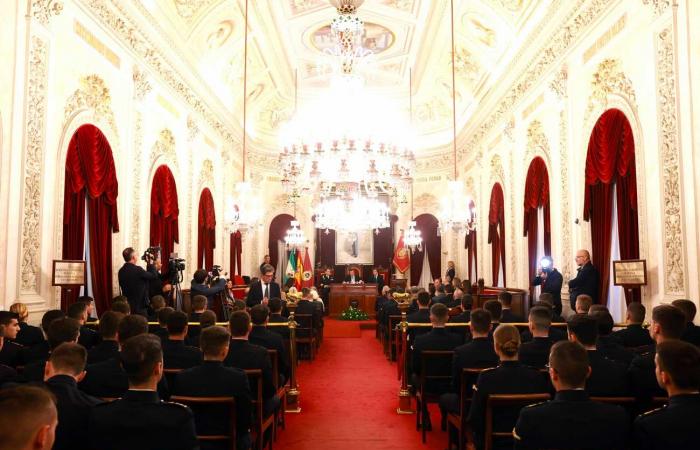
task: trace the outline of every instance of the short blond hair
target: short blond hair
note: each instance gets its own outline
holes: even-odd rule
[[[15,302],[17,303],[14,303],[10,306],[9,311],[18,314],[20,322],[25,321],[29,314],[28,309],[26,305],[20,302]]]

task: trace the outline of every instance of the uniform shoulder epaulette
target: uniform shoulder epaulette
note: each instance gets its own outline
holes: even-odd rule
[[[162,403],[167,405],[171,405],[178,408],[188,409],[190,408],[186,405],[181,403],[169,401],[162,401]]]
[[[541,401],[543,402],[539,402],[528,405],[527,405],[523,408],[531,408],[543,405],[549,403],[549,401]]]
[[[639,415],[639,417],[645,417],[662,411],[666,409],[667,405],[665,405],[658,408],[653,409],[649,411],[647,411]]]

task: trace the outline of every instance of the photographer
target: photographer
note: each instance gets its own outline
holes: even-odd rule
[[[147,271],[137,265],[138,259],[135,251],[132,247],[128,247],[122,253],[125,263],[119,271],[118,276],[120,286],[123,296],[127,297],[132,314],[138,314],[146,316],[149,299],[149,283],[160,278],[155,263],[158,255],[154,248],[149,248],[141,258],[147,263]]]
[[[212,272],[212,277],[208,280],[207,281],[208,275],[205,269],[198,269],[194,274],[191,286],[191,296],[200,295],[206,296],[207,298],[208,309],[212,309],[214,296],[222,291],[226,288],[226,279],[219,276],[219,272],[216,265]]]
[[[545,257],[540,260],[540,267],[537,275],[532,282],[532,286],[542,286],[541,293],[549,293],[552,295],[553,305],[553,309],[557,315],[560,315],[562,310],[561,295],[561,291],[563,280],[562,276],[553,265],[553,260],[549,257]]]
[[[149,288],[149,298],[159,295],[165,298],[169,298],[172,290],[171,280],[172,276],[170,268],[164,273],[159,273],[161,272],[162,262],[159,256],[154,263],[159,274],[158,278],[150,283]]]

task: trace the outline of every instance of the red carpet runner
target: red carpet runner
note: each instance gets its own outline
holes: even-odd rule
[[[342,335],[350,334],[344,329],[348,324],[326,319],[325,337],[320,351],[314,362],[302,361],[298,369],[302,412],[298,414],[287,414],[287,429],[282,431],[273,447],[283,450],[310,450],[314,449],[335,450],[445,449],[447,445],[447,434],[439,430],[439,413],[431,408],[432,421],[435,431],[429,432],[426,444],[422,444],[420,434],[415,428],[415,415],[398,415],[396,411],[399,386],[396,365],[385,358],[379,342],[374,336],[374,330],[362,330],[358,338],[328,338],[328,334],[337,335],[342,333],[327,332],[337,326],[343,329]]]

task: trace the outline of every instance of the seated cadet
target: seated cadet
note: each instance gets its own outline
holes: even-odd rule
[[[375,300],[375,313],[379,312],[385,303],[389,301],[389,300],[388,296],[390,291],[390,287],[388,285],[384,285],[386,286],[383,286],[381,291],[381,295],[377,296]]]
[[[432,303],[446,303],[447,299],[447,295],[446,293],[445,286],[441,284],[435,287],[436,292],[434,296],[432,296]],[[419,306],[420,308],[420,303]]]
[[[31,347],[23,348],[21,358],[24,365],[28,364],[34,361],[48,359],[50,350],[48,342],[46,339]],[[59,310],[49,310],[42,315],[41,329],[45,338],[48,334],[48,330],[51,323],[54,320],[65,317],[64,311]]]
[[[612,336],[612,332],[614,325],[614,321],[612,316],[607,309],[594,312],[589,312],[589,316],[595,319],[598,324],[598,338],[596,346],[599,353],[606,358],[613,360],[628,366],[634,357],[634,353],[623,346]]]
[[[458,323],[468,323],[470,320],[471,311],[473,300],[471,294],[462,294],[460,301],[460,313],[450,317],[449,322]]]
[[[51,450],[54,443],[55,432],[58,420],[54,396],[46,388],[33,386],[18,386],[8,389],[0,390],[0,447],[4,450]]]
[[[17,372],[14,368],[7,366],[3,364],[0,364],[0,388],[2,388],[3,384],[16,381],[18,375]],[[5,342],[4,335],[4,325],[0,325],[0,352],[3,347]]]
[[[318,309],[312,299],[311,292],[310,288],[302,288],[302,297],[297,303],[297,307],[295,313],[297,315],[301,314],[306,315],[311,315],[312,319],[313,329],[316,330],[322,327],[322,312],[318,310]]]
[[[533,307],[542,307],[548,310],[551,316],[551,322],[548,333],[549,338],[553,343],[562,340],[567,340],[568,336],[565,328],[560,326],[552,326],[553,323],[565,323],[564,319],[556,315],[551,304],[541,300],[534,303]],[[525,343],[531,341],[533,338],[530,330],[526,329],[521,332],[521,342]],[[555,320],[557,316],[560,319]],[[544,293],[550,295],[552,294]]]
[[[547,364],[551,347],[556,342],[549,337],[549,332],[551,324],[551,312],[544,307],[540,306],[535,306],[529,310],[528,327],[533,339],[520,345],[519,351],[519,359],[522,364],[537,368],[544,368]]]
[[[546,303],[552,311],[552,323],[564,323],[566,322],[560,314],[560,310],[558,313],[554,305],[554,299],[552,293],[544,292],[539,295],[538,300],[533,306],[544,306],[543,303]],[[561,309],[561,304],[559,304],[559,309]]]
[[[119,323],[125,317],[123,314],[113,311],[106,311],[99,320],[99,331],[101,338],[101,342],[88,351],[87,364],[93,364],[117,357],[119,353],[118,332]]]
[[[513,313],[511,309],[512,301],[512,293],[505,291],[499,292],[498,301],[502,304],[502,309],[500,323],[522,323],[526,320],[520,315]]]
[[[390,316],[401,315],[397,300],[393,296],[394,292],[403,293],[404,290],[398,289],[396,290],[391,290],[389,294],[389,299],[384,305],[379,314],[380,316],[380,323],[385,337],[388,339],[389,335],[389,326]]]
[[[236,449],[250,449],[251,404],[252,394],[247,376],[243,370],[231,367],[224,367],[223,362],[229,351],[230,334],[225,328],[218,326],[211,326],[201,331],[200,342],[205,361],[200,365],[183,371],[177,374],[173,388],[173,395],[199,397],[220,397],[229,396],[235,398],[236,410]],[[220,414],[213,414],[203,409],[201,414],[197,414],[196,420],[198,435],[215,435],[228,434],[229,422],[226,415]],[[201,445],[202,450],[220,448],[225,448],[202,440]]]
[[[198,331],[196,335],[192,336],[192,331],[194,328],[189,329],[187,338],[185,340],[186,345],[199,348],[200,344],[200,339],[201,331],[208,327],[216,325],[216,315],[213,311],[209,310],[205,310],[199,317],[199,324]]]
[[[201,314],[207,309],[207,297],[203,295],[195,295],[192,299],[192,311],[190,314],[189,320],[192,322],[199,322]]]
[[[150,300],[150,304],[148,308],[149,313],[148,318],[148,322],[158,322],[158,314],[160,310],[166,306],[165,298],[161,295],[154,295]]]
[[[80,325],[77,321],[66,317],[67,318],[57,319],[52,322],[49,327],[48,338],[49,347],[51,352],[62,343],[76,343],[79,338]],[[34,361],[26,365],[19,378],[21,382],[42,382],[44,379],[45,368],[48,358]]]
[[[499,358],[500,362],[498,367],[481,372],[474,387],[474,391],[467,421],[474,432],[475,442],[477,450],[483,448],[484,442],[486,405],[488,396],[492,394],[520,394],[549,393],[549,388],[547,380],[539,370],[522,365],[518,360],[520,337],[517,328],[511,325],[502,324],[494,331],[494,349]],[[493,416],[493,431],[511,431],[517,419],[518,411],[503,410]],[[498,449],[512,449],[512,439],[507,439],[495,440],[493,448]]]
[[[15,368],[22,363],[22,346],[13,342],[15,340],[20,329],[17,313],[6,311],[0,311],[0,325],[4,326],[4,331],[3,336],[4,340],[4,344],[0,351],[0,364],[10,367]]]
[[[631,302],[627,307],[626,319],[627,327],[614,332],[612,336],[620,342],[624,346],[630,348],[634,348],[646,346],[651,346],[653,343],[649,331],[643,328],[643,323],[645,318],[646,310],[644,306],[638,302]]]
[[[174,311],[169,316],[167,320],[168,339],[162,342],[163,360],[164,368],[169,369],[183,369],[192,367],[201,364],[202,358],[202,353],[198,348],[185,345],[185,339],[188,329],[188,319],[186,314],[181,311]]]
[[[77,302],[72,304],[68,307],[67,316],[79,322],[80,324],[80,335],[78,343],[88,350],[98,343],[99,339],[99,335],[94,329],[84,326],[88,318],[88,308],[86,304],[82,302]]]
[[[665,391],[659,387],[655,373],[655,345],[651,350],[635,357],[630,364],[629,369],[630,382],[633,394],[644,403],[656,396],[666,396]],[[681,310],[671,305],[658,305],[652,311],[651,324],[649,328],[650,336],[656,345],[669,340],[677,340],[681,338],[686,324],[686,318]]]
[[[159,326],[150,333],[159,337],[162,341],[166,341],[168,338],[168,334],[167,325],[169,316],[175,311],[172,307],[164,307],[159,311],[158,316],[158,320]]]
[[[289,319],[282,316],[282,303],[281,299],[276,297],[270,299],[267,305],[270,311],[268,322],[273,323],[288,323]],[[271,327],[270,330],[271,331],[281,335],[285,339],[289,339],[289,327]]]
[[[46,385],[56,398],[56,406],[58,413],[58,425],[56,429],[54,450],[77,450],[89,448],[85,435],[92,406],[102,403],[101,400],[86,394],[79,390],[77,384],[85,375],[87,352],[84,347],[76,343],[62,343],[52,351],[50,358],[46,364],[45,375]]]
[[[680,309],[686,317],[686,327],[681,339],[694,345],[700,347],[700,327],[695,325],[693,321],[696,315],[697,309],[695,305],[691,300],[683,299],[672,301],[672,305]]]
[[[25,304],[17,302],[10,306],[9,311],[17,314],[18,316],[19,325],[20,329],[14,342],[26,348],[35,346],[45,341],[44,335],[39,327],[33,326],[28,324],[27,321],[29,314],[28,308]]]
[[[658,344],[656,354],[656,379],[668,394],[669,402],[666,406],[643,414],[636,419],[633,426],[634,448],[642,450],[679,450],[697,447],[697,429],[700,412],[700,350],[695,346],[684,341],[671,340]]]
[[[491,338],[493,333],[498,326],[500,322],[502,313],[502,307],[501,303],[497,300],[489,300],[484,303],[483,308],[491,314],[491,320],[492,328],[489,334],[489,338]]]
[[[593,302],[591,297],[585,294],[581,294],[576,298],[575,309],[575,314],[587,314]]]
[[[163,358],[160,339],[145,332],[124,341],[119,359],[128,378],[128,389],[120,399],[98,405],[92,409],[88,429],[90,448],[104,450],[143,449],[180,449],[184,450],[199,449],[198,441],[196,436],[193,413],[188,407],[174,403],[165,402],[160,399],[157,390],[157,386],[163,375]]]
[[[596,343],[598,335],[598,325],[596,320],[586,315],[574,314],[568,321],[569,340],[580,343],[587,351],[591,372],[586,382],[586,390],[590,396],[626,396],[629,391],[626,365],[606,358],[597,350]]]
[[[268,322],[269,310],[267,306],[259,304],[250,309],[250,315],[253,327],[249,335],[249,343],[261,346],[269,350],[277,350],[278,367],[280,374],[280,385],[284,385],[289,378],[290,364],[289,357],[281,335],[270,331],[266,326]]]
[[[418,310],[412,313],[407,315],[407,319],[408,323],[431,323],[431,300],[428,292],[422,291],[417,296]],[[413,342],[417,336],[429,332],[429,328],[409,328],[409,341]]]
[[[522,409],[513,432],[515,440],[514,450],[535,449],[584,450],[614,450],[625,449],[629,433],[629,418],[621,406],[598,403],[591,401],[585,389],[586,379],[591,371],[588,361],[587,351],[579,344],[575,342],[560,341],[553,345],[549,360],[549,375],[556,392],[554,400],[529,406]]]
[[[85,295],[77,297],[77,301],[80,302],[85,303],[87,307],[87,323],[97,322],[97,317],[94,313],[95,308],[94,301],[93,297]]]
[[[227,366],[242,369],[260,369],[262,372],[262,392],[264,405],[263,413],[266,417],[279,407],[279,398],[275,396],[276,392],[273,382],[272,365],[267,350],[263,347],[252,344],[248,341],[249,335],[252,328],[250,317],[246,311],[236,311],[231,314],[229,321],[229,330],[232,336],[228,353],[223,363]],[[256,389],[256,386],[251,386],[252,389]]]
[[[131,314],[129,302],[128,304],[126,297],[120,296],[116,296],[111,306],[111,310],[114,311],[119,312],[127,316]]]

